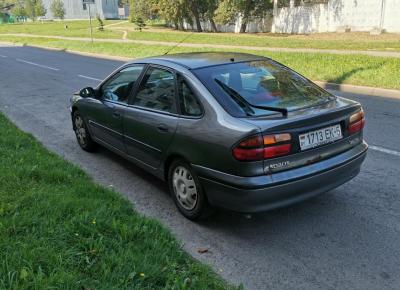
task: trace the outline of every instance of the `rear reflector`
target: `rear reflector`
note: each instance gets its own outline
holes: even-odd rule
[[[252,149],[240,148],[237,147],[233,149],[233,154],[236,159],[240,161],[253,161],[262,160],[263,158],[263,148],[254,148]]]
[[[264,148],[264,158],[272,158],[286,155],[290,153],[291,149],[291,144],[284,144],[282,145],[278,145]]]

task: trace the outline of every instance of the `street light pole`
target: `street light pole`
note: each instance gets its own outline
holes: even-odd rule
[[[88,5],[89,18],[90,26],[90,33],[91,41],[93,44],[93,31],[92,27],[91,12],[90,8],[91,4],[90,3],[86,4]]]
[[[382,0],[381,5],[381,14],[379,27],[382,32],[384,24],[385,10],[385,2],[387,1],[383,0]]]

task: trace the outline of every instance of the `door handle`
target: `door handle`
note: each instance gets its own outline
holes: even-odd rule
[[[121,116],[121,114],[117,112],[113,112],[113,114],[112,114],[114,118],[120,118]]]
[[[158,131],[164,133],[168,132],[168,127],[166,125],[162,124],[161,124],[157,126]]]

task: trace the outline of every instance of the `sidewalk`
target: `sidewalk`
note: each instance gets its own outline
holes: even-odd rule
[[[178,46],[182,47],[205,48],[239,49],[245,50],[262,51],[285,52],[316,53],[324,53],[342,55],[366,55],[378,57],[389,57],[400,58],[400,52],[379,51],[347,50],[325,49],[299,48],[262,47],[233,45],[211,44],[183,43],[175,42],[154,41],[146,40],[120,39],[106,39],[94,38],[93,41],[96,42],[125,43],[132,43],[149,45]],[[0,34],[0,36],[8,36],[40,38],[49,38],[66,40],[85,41],[91,41],[91,38],[81,37],[70,37],[62,36],[40,35],[21,33],[7,33],[5,34]]]

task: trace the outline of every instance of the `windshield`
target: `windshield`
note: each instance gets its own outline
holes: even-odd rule
[[[206,86],[221,104],[232,114],[236,116],[253,116],[271,114],[276,114],[276,112],[254,107],[255,106],[268,107],[281,109],[294,110],[316,105],[327,101],[333,96],[331,95],[300,75],[282,65],[271,60],[256,61],[230,64],[204,68],[194,70],[195,74]],[[244,99],[247,103],[253,105],[250,109],[240,101],[240,97]],[[236,94],[236,97],[231,94]]]

